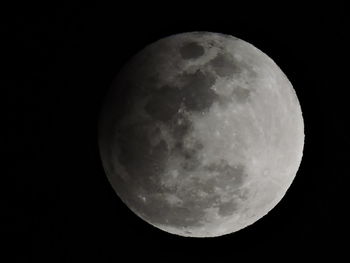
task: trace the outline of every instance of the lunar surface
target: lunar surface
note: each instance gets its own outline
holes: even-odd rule
[[[279,67],[264,53],[245,41],[228,35],[206,32],[191,32],[166,37],[148,46],[137,54],[125,65],[117,76],[106,98],[101,114],[99,128],[99,142],[101,158],[108,178],[115,191],[124,203],[137,215],[150,224],[167,232],[183,236],[198,237],[212,237],[232,233],[252,224],[268,213],[282,198],[293,181],[301,161],[304,142],[304,127],[301,108],[293,87]]]

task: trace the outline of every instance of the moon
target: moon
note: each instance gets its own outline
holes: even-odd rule
[[[186,237],[214,237],[236,232],[254,223],[274,208],[283,197],[295,177],[301,162],[304,143],[304,126],[301,108],[295,92],[289,80],[272,59],[251,44],[229,35],[209,32],[189,32],[166,37],[147,46],[129,60],[116,77],[106,97],[101,112],[99,124],[99,146],[102,163],[110,183],[121,200],[138,216],[150,224],[166,232]]]

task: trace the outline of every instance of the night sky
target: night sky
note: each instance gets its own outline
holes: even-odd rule
[[[108,5],[80,3],[52,6],[16,6],[5,17],[2,31],[11,34],[5,38],[6,68],[5,80],[9,80],[7,96],[8,136],[6,153],[9,157],[7,174],[14,182],[14,189],[3,201],[5,222],[1,224],[1,232],[7,244],[12,248],[9,262],[84,262],[126,262],[126,257],[167,262],[171,257],[185,260],[226,259],[232,261],[245,258],[267,259],[279,255],[340,255],[345,252],[344,230],[348,196],[345,181],[350,172],[345,167],[350,161],[350,145],[347,89],[349,85],[344,81],[349,67],[345,57],[349,45],[345,44],[346,15],[344,6],[294,6],[286,3],[268,8],[238,7],[228,0],[226,4],[179,5],[171,2],[140,6],[136,3]],[[104,96],[121,66],[137,51],[162,37],[187,31],[210,31],[230,34],[251,43],[272,58],[287,76],[295,89],[302,108],[305,127],[305,139],[304,154],[299,172],[284,198],[271,212],[253,225],[233,234],[209,239],[186,238],[169,234],[151,226],[132,213],[115,194],[104,173],[98,152],[97,127],[99,112]]]

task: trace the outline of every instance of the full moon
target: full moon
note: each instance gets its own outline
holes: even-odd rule
[[[130,59],[116,77],[106,98],[101,111],[99,126],[99,146],[102,163],[110,183],[121,200],[138,216],[150,224],[164,231],[178,235],[192,237],[213,237],[232,233],[253,224],[274,208],[283,197],[296,175],[302,158],[304,143],[304,126],[300,104],[291,83],[272,59],[251,44],[229,35],[207,32],[190,32],[169,36],[150,44]]]

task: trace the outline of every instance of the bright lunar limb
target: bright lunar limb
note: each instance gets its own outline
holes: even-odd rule
[[[99,143],[102,162],[110,183],[120,198],[135,214],[159,229],[182,236],[201,237],[213,237],[235,232],[255,222],[269,212],[282,198],[295,177],[301,161],[304,142],[304,129],[301,108],[292,85],[277,65],[264,53],[245,41],[228,35],[206,32],[190,32],[167,37],[148,46],[132,58],[119,73],[108,94],[101,114],[99,128]]]

